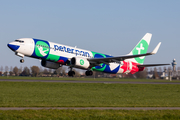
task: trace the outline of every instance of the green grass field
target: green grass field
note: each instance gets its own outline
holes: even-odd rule
[[[180,85],[167,85],[169,84],[164,85],[142,84],[114,84],[92,83],[54,83],[32,82],[0,82],[0,107],[146,107],[144,106],[151,107],[170,107],[170,106],[174,107],[180,106]]]
[[[21,77],[17,76],[19,77],[15,76],[14,77],[12,76],[0,76],[0,79],[13,79],[17,80],[15,79],[26,80],[72,80],[76,81],[74,80],[83,81],[127,81],[142,82],[180,82],[180,80],[172,80],[172,81],[160,79],[159,80],[153,79],[137,79],[121,78],[77,78],[73,77],[75,78],[69,77],[59,77],[61,78],[55,77]]]
[[[60,120],[106,120],[104,119],[111,120],[176,120],[180,119],[180,111],[178,110],[156,110],[152,111],[152,110],[145,111],[129,110],[130,111],[124,110],[26,110],[18,111],[12,110],[14,111],[9,110],[11,111],[0,111],[0,119],[3,120],[17,120],[30,120],[34,119],[43,120],[53,120],[51,119]]]
[[[156,84],[114,84],[92,83],[55,83],[33,82],[0,82],[0,107],[180,107],[180,85]],[[142,120],[174,120],[180,119],[180,110],[18,110],[8,110],[4,111],[0,110],[0,119],[5,120],[13,119],[16,120],[27,120],[34,119],[43,120],[47,119],[72,120],[106,120],[104,119],[113,120],[127,120],[131,119]],[[71,80],[79,80],[78,78],[71,78]],[[89,80],[81,78],[81,80]],[[126,81],[126,78],[121,80]],[[102,78],[97,80],[103,80]],[[108,81],[113,79],[107,79]],[[70,78],[65,78],[68,80]],[[131,81],[132,79],[127,79]]]

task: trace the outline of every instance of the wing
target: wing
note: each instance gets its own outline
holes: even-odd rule
[[[161,44],[161,41],[152,52],[144,54],[132,55],[127,55],[115,57],[111,57],[101,58],[92,58],[88,59],[91,64],[98,65],[102,63],[109,65],[110,62],[116,62],[125,61],[123,60],[133,58],[146,56],[156,54]]]

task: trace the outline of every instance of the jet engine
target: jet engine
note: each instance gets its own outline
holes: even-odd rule
[[[49,62],[51,61],[42,60],[41,63],[42,66],[45,67],[52,69],[57,69],[61,66],[60,65],[59,63]]]
[[[81,68],[85,68],[85,69],[89,68],[90,64],[88,60],[84,58],[77,57],[73,57],[71,60],[71,65]]]

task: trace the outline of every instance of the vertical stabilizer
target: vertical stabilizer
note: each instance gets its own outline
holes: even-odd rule
[[[128,55],[134,55],[143,54],[147,53],[147,52],[150,42],[152,35],[151,33],[146,33],[145,35],[134,48]],[[133,59],[128,59],[128,61],[131,61],[136,63],[143,64],[145,59],[145,56],[141,56],[143,57],[131,58]]]

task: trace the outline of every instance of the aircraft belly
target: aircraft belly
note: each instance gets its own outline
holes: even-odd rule
[[[101,71],[102,72],[115,74],[119,71],[120,67],[120,64],[114,63],[110,63],[110,65],[102,64],[101,68],[100,66],[93,67],[92,69],[96,71]]]
[[[124,70],[120,68],[118,72],[116,73],[123,73],[124,71]]]

